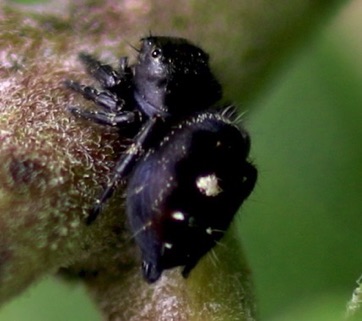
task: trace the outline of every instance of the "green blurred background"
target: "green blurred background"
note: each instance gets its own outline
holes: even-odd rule
[[[245,249],[254,277],[261,320],[280,321],[341,320],[358,278],[362,273],[361,234],[362,220],[361,210],[362,206],[362,48],[362,0],[352,3],[311,40],[308,46],[298,52],[254,105],[250,107],[246,119],[253,140],[252,156],[260,171],[258,186],[243,209],[237,220]],[[70,285],[50,277],[1,309],[0,321],[45,321],[100,320],[100,316],[80,285]]]
[[[356,281],[362,272],[361,246],[362,242],[362,192],[362,35],[361,31],[362,1],[355,1],[314,38],[309,46],[300,52],[269,89],[269,93],[253,107],[248,122],[253,141],[253,154],[260,171],[258,187],[248,202],[240,226],[245,248],[253,272],[262,320],[329,320],[341,320]]]

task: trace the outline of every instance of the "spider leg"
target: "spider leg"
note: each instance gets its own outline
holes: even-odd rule
[[[115,113],[110,113],[98,111],[89,111],[85,110],[75,107],[69,107],[69,111],[75,115],[92,121],[99,124],[117,127],[121,128],[134,123],[141,118],[136,110],[135,112],[130,111],[126,111]]]
[[[116,112],[120,110],[124,105],[124,101],[117,98],[117,96],[107,91],[100,92],[94,88],[89,86],[81,85],[80,83],[70,80],[66,80],[64,83],[66,87],[67,87],[81,94],[85,99],[90,100],[94,102],[99,106],[103,108],[104,110],[112,112]]]
[[[102,209],[103,204],[111,197],[115,189],[118,182],[127,177],[130,172],[135,164],[144,154],[146,149],[149,148],[151,142],[157,130],[159,123],[161,119],[157,117],[149,119],[139,133],[135,138],[134,143],[126,150],[117,163],[113,176],[109,183],[108,183],[101,196],[96,202],[94,206],[91,210],[86,222],[89,226],[97,217],[100,213]]]
[[[84,52],[79,54],[79,58],[85,66],[88,73],[92,76],[100,83],[103,88],[108,89],[113,87],[119,84],[121,78],[118,72],[109,65],[103,64],[92,56]]]

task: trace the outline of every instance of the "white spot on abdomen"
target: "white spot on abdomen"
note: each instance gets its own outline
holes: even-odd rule
[[[215,174],[210,174],[205,176],[201,176],[196,179],[196,183],[197,187],[201,193],[207,196],[214,197],[221,193],[222,191],[218,183],[218,179]]]

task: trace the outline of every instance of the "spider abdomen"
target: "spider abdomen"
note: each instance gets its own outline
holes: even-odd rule
[[[224,234],[231,222],[237,210],[253,189],[256,178],[256,170],[247,160],[250,144],[249,137],[246,132],[231,124],[227,119],[216,113],[209,112],[191,117],[171,127],[168,133],[158,146],[151,150],[140,160],[130,178],[127,189],[127,213],[129,222],[137,243],[141,249],[144,275],[149,282],[155,282],[161,275],[163,270],[178,266],[184,266],[183,275],[186,276],[204,254],[208,252]]]

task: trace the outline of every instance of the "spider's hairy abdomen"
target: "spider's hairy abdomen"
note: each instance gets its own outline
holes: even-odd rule
[[[246,132],[240,130],[215,113],[204,113],[186,120],[170,130],[168,135],[138,163],[130,179],[127,189],[127,212],[130,225],[135,234],[135,238],[142,251],[145,277],[151,282],[158,279],[163,270],[177,266],[184,266],[183,274],[186,276],[204,254],[208,252],[225,233],[241,203],[250,193],[255,183],[256,171],[246,160],[249,150],[249,138]]]

